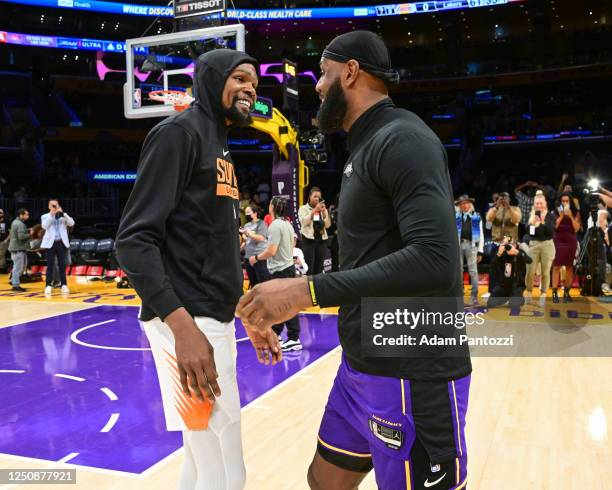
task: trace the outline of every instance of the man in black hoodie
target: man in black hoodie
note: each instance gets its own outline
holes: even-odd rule
[[[361,331],[362,299],[376,297],[405,297],[452,298],[457,310],[462,293],[457,235],[454,226],[453,196],[444,147],[431,129],[414,113],[394,107],[387,88],[400,77],[392,70],[387,47],[375,33],[355,30],[334,39],[324,50],[320,64],[322,73],[316,89],[322,101],[318,116],[319,128],[326,133],[347,130],[350,155],[342,175],[338,217],[340,271],[293,279],[279,279],[259,284],[240,300],[238,312],[243,322],[260,327],[281,322],[305,308],[318,305],[324,307],[340,305],[338,327],[343,356],[319,429],[317,452],[307,474],[311,489],[355,489],[373,467],[379,489],[400,489],[461,490],[467,485],[467,452],[464,433],[471,369],[468,347],[463,345],[448,356],[434,351],[418,356],[389,357],[364,355]],[[453,325],[436,332],[450,341],[458,342],[461,331]],[[363,202],[369,205],[364,213]]]
[[[134,187],[123,213],[117,237],[118,259],[142,300],[140,316],[152,349],[159,378],[168,430],[182,430],[186,455],[181,478],[181,488],[204,488],[212,490],[238,489],[244,486],[245,473],[242,455],[240,424],[240,403],[236,378],[236,348],[234,328],[234,311],[241,293],[243,280],[239,248],[239,215],[238,185],[232,160],[227,147],[227,132],[230,124],[248,125],[258,82],[255,59],[244,53],[220,48],[202,55],[196,61],[194,81],[195,102],[186,110],[162,121],[152,129],[144,142]],[[280,356],[277,339],[270,328],[268,337],[249,332],[260,358],[265,349],[266,360],[271,353],[273,364]]]

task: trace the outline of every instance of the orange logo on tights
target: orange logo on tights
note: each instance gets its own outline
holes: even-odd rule
[[[217,189],[216,196],[226,196],[236,200],[239,200],[238,186],[233,163],[227,161],[221,158],[217,158]]]
[[[164,349],[166,355],[166,359],[171,369],[171,375],[173,382],[173,386],[175,397],[175,405],[188,430],[202,430],[207,429],[209,420],[213,407],[211,402],[205,398],[202,402],[192,393],[191,398],[186,396],[181,386],[176,358]]]

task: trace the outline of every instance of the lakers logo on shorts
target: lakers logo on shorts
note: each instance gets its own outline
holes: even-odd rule
[[[375,437],[385,443],[387,447],[396,450],[400,449],[404,441],[404,432],[400,430],[382,424],[370,418],[369,421],[369,426],[372,433]]]

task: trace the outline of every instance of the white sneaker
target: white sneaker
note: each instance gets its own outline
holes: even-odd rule
[[[281,348],[283,352],[292,351],[297,351],[302,350],[302,345],[299,339],[296,341],[292,340],[288,340],[284,342],[281,346]]]
[[[64,294],[69,294],[70,292],[69,287],[68,289],[67,285],[63,285],[61,288],[61,293]]]
[[[490,297],[491,293],[487,292],[481,295],[482,299],[488,299]]]
[[[541,295],[539,298],[539,305],[540,307],[544,307],[546,303],[546,295]]]
[[[526,305],[530,303],[532,298],[532,294],[526,292],[524,295],[524,304]]]
[[[51,295],[52,293],[52,286],[46,286],[44,292],[45,295]]]

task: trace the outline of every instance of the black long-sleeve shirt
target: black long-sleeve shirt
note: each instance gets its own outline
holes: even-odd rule
[[[533,235],[530,234],[531,240],[540,241],[544,241],[553,239],[555,231],[556,218],[554,214],[549,211],[544,218],[544,222],[535,228],[535,234]],[[531,232],[531,229],[528,230]]]
[[[342,179],[338,216],[338,232],[340,272],[316,275],[313,280],[318,301],[321,306],[340,305],[339,332],[342,347],[349,363],[354,369],[372,374],[418,380],[448,380],[464,376],[472,372],[467,346],[463,357],[422,359],[396,358],[366,358],[361,355],[361,298],[366,297],[460,297],[462,293],[456,225],[452,191],[447,165],[446,153],[440,141],[419,117],[408,111],[396,108],[390,99],[385,99],[369,109],[353,124],[348,139],[350,154]],[[458,335],[458,329],[453,329],[448,335]]]

